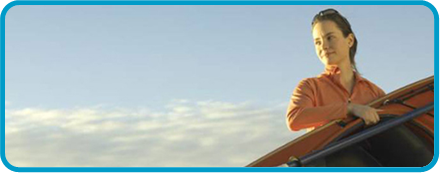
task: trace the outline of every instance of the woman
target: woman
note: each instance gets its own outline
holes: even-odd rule
[[[287,112],[287,123],[290,130],[297,131],[306,128],[315,128],[323,125],[333,120],[347,118],[347,116],[356,116],[363,119],[367,125],[375,124],[379,121],[378,110],[365,105],[378,98],[385,95],[384,91],[374,84],[366,79],[360,76],[357,70],[355,62],[355,55],[357,47],[357,40],[347,19],[333,9],[328,9],[318,13],[314,18],[312,24],[312,31],[316,53],[325,67],[325,71],[320,75],[316,77],[303,79],[293,92]]]

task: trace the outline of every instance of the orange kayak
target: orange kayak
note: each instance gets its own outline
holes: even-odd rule
[[[420,167],[428,165],[433,160],[434,150],[434,76],[432,76],[401,88],[369,104],[372,107],[383,110],[380,114],[381,120],[378,124],[371,126],[365,126],[362,120],[355,118],[349,118],[342,120],[336,120],[312,131],[280,147],[251,163],[247,167],[301,166],[304,167]]]

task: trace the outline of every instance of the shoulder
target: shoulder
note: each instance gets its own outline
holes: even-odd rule
[[[363,84],[372,88],[379,88],[378,85],[375,84],[375,83],[368,79],[364,77],[360,77],[363,79],[361,81]]]
[[[323,79],[319,77],[307,77],[309,78],[304,78],[301,80],[300,80],[295,89],[295,92],[300,92],[315,93],[319,88],[323,88],[322,85],[324,79]]]
[[[298,87],[308,87],[316,89],[327,85],[332,82],[329,76],[324,74],[320,74],[320,75],[314,77],[310,77],[304,78],[298,83]]]
[[[363,84],[364,84],[366,88],[368,88],[378,96],[382,96],[386,94],[385,93],[381,87],[380,87],[376,84],[370,80],[363,77],[362,76],[362,80],[361,80]]]
[[[298,87],[305,86],[309,87],[313,87],[317,85],[321,79],[318,77],[308,77],[310,78],[305,78],[299,81],[301,82],[298,83]]]

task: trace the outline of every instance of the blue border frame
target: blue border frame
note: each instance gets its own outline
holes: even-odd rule
[[[4,165],[12,171],[21,172],[422,172],[427,171],[434,167],[438,160],[438,144],[439,140],[437,119],[438,113],[438,94],[434,96],[435,106],[434,110],[435,116],[434,158],[431,163],[424,167],[395,167],[373,168],[359,167],[361,168],[343,168],[339,167],[335,168],[307,168],[303,167],[297,168],[288,168],[276,167],[270,168],[266,167],[262,168],[238,167],[222,167],[218,168],[210,167],[89,167],[85,168],[81,167],[63,167],[59,168],[43,167],[15,167],[8,162],[5,155],[5,18],[6,14],[12,7],[20,5],[422,5],[427,7],[432,11],[434,18],[434,43],[435,89],[435,93],[438,93],[438,65],[439,56],[438,51],[439,43],[439,31],[438,27],[439,23],[439,17],[438,12],[434,6],[428,2],[424,1],[13,1],[5,6],[1,13],[1,44],[1,59],[0,63],[1,75],[1,97],[0,101],[1,111],[1,140],[0,144],[1,152],[1,159]]]

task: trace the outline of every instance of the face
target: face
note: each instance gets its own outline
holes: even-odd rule
[[[353,45],[354,39],[352,34],[346,37],[344,37],[342,32],[333,21],[322,21],[314,25],[313,31],[313,35],[315,50],[319,58],[323,64],[327,66],[331,65],[335,65],[339,66],[344,65],[350,65],[349,52],[350,47]]]

